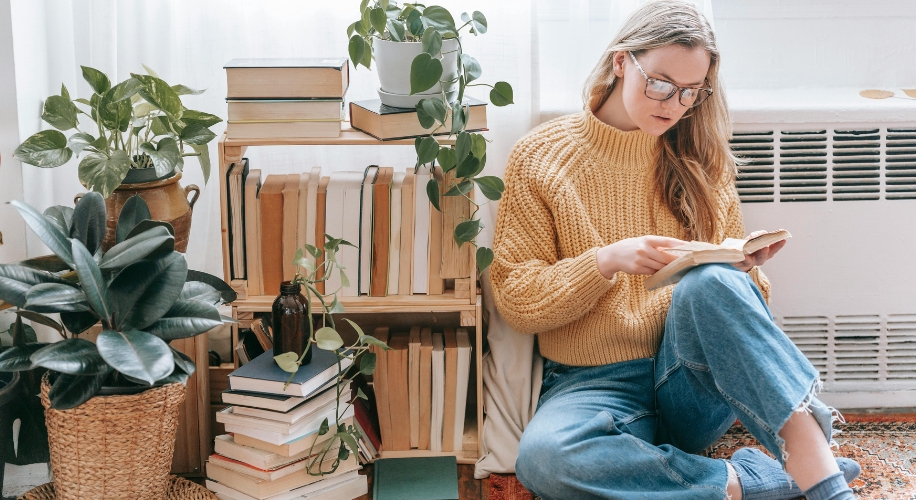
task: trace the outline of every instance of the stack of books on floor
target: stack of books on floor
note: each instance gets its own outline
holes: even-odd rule
[[[473,246],[466,244],[459,248],[453,237],[455,227],[470,216],[470,203],[462,196],[442,196],[439,212],[429,201],[425,188],[433,173],[424,168],[415,172],[413,167],[397,170],[391,167],[370,166],[358,171],[336,171],[324,176],[320,166],[299,174],[272,174],[263,179],[261,170],[250,168],[248,159],[231,165],[227,173],[227,206],[229,213],[224,215],[229,232],[230,273],[233,280],[247,280],[247,295],[278,295],[280,282],[293,279],[296,269],[292,263],[297,250],[307,244],[323,249],[326,234],[349,241],[358,247],[341,246],[336,257],[347,275],[348,282],[343,282],[337,272],[316,286],[323,293],[338,292],[338,296],[441,295],[446,290],[446,280],[452,280],[456,298],[470,298]]]
[[[466,422],[474,422],[466,418],[466,410],[475,410],[467,407],[472,348],[468,331],[464,328],[444,328],[438,332],[428,327],[413,326],[409,331],[392,332],[386,327],[376,328],[373,336],[387,344],[391,350],[373,349],[376,354],[376,369],[373,376],[379,426],[385,451],[429,450],[435,452],[452,452],[461,455]]]
[[[311,362],[301,367],[289,385],[283,388],[290,375],[276,365],[272,350],[262,354],[229,375],[229,389],[222,394],[223,402],[232,405],[217,413],[216,421],[224,424],[227,434],[216,437],[213,456],[207,462],[207,487],[221,498],[235,500],[342,500],[355,498],[368,493],[367,477],[358,473],[360,461],[367,463],[375,459],[381,445],[368,417],[368,412],[361,399],[350,405],[351,387],[341,387],[341,401],[337,399],[337,359],[333,352],[315,348]],[[358,453],[351,453],[330,473],[339,453],[339,441],[324,455],[319,454],[335,432],[319,435],[319,430],[326,419],[332,428],[339,414],[341,424],[354,426],[361,434]],[[340,365],[344,369],[353,362],[345,358]]]
[[[339,137],[343,118],[343,100],[349,83],[348,58],[319,59],[235,59],[226,64],[228,113],[227,134],[230,139],[287,138],[322,138]]]

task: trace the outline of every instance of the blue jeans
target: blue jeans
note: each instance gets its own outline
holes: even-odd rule
[[[704,265],[690,271],[675,287],[660,348],[655,357],[591,367],[574,367],[546,360],[538,409],[521,437],[516,469],[518,478],[530,490],[545,500],[572,499],[726,499],[727,471],[725,461],[696,455],[719,439],[737,418],[774,455],[784,461],[784,440],[777,434],[794,411],[810,411],[819,423],[829,443],[832,435],[832,410],[814,397],[819,373],[774,322],[768,306],[750,276],[730,265]]]

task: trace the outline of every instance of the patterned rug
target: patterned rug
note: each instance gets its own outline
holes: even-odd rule
[[[846,423],[837,426],[841,432],[834,437],[840,447],[834,454],[856,459],[864,471],[851,485],[860,500],[916,500],[916,414],[895,414],[879,415],[845,414]],[[489,500],[531,500],[532,496],[513,475],[491,474],[489,481]],[[763,447],[742,426],[736,425],[706,452],[714,458],[728,458],[737,449],[747,446]]]

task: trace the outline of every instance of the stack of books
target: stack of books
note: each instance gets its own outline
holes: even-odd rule
[[[351,126],[380,140],[392,140],[409,138],[428,135],[433,130],[423,128],[418,119],[416,109],[390,107],[383,104],[379,99],[362,101],[353,101],[349,103],[349,107]],[[486,102],[469,97],[465,97],[462,109],[466,116],[465,131],[470,132],[487,130]],[[449,135],[451,131],[451,118],[441,127],[434,135]]]
[[[472,246],[467,244],[459,248],[453,237],[455,227],[470,216],[470,204],[461,196],[440,197],[442,212],[431,206],[425,188],[433,173],[425,168],[416,171],[411,167],[398,171],[391,167],[370,166],[359,171],[337,171],[323,176],[320,166],[299,174],[269,175],[262,179],[261,170],[249,168],[247,158],[230,166],[227,175],[227,194],[230,272],[233,279],[247,280],[247,295],[278,295],[280,282],[293,279],[296,269],[292,263],[297,249],[307,244],[323,249],[326,234],[349,241],[358,247],[341,246],[336,259],[344,267],[348,280],[343,283],[337,271],[316,286],[323,293],[338,292],[339,296],[440,295],[444,293],[447,280],[453,280],[457,298],[459,281],[464,281],[464,293],[470,293]]]
[[[230,139],[339,137],[343,118],[343,100],[349,83],[348,62],[347,58],[311,58],[307,59],[235,59],[226,64],[228,113],[227,134]]]
[[[459,455],[463,448],[465,423],[474,421],[466,418],[471,354],[472,348],[468,331],[463,328],[446,328],[436,331],[428,327],[414,326],[408,331],[391,333],[387,327],[376,328],[374,336],[388,345],[391,350],[373,349],[376,355],[376,369],[373,376],[379,427],[385,451],[429,450],[436,452],[453,452]]]
[[[224,424],[227,434],[218,436],[215,441],[214,451],[207,463],[207,487],[222,498],[235,500],[352,499],[368,493],[367,478],[358,473],[360,461],[367,463],[376,459],[381,444],[369,418],[369,413],[361,399],[351,397],[351,387],[341,387],[341,401],[337,397],[337,359],[334,352],[314,348],[311,363],[300,368],[289,385],[283,388],[290,375],[278,367],[270,350],[229,374],[229,389],[222,394],[223,402],[232,405],[217,413],[216,421]],[[319,455],[335,432],[319,435],[323,421],[332,426],[339,417],[341,423],[359,429],[358,453],[352,453],[331,472],[333,463],[339,452],[339,440],[325,456]],[[353,362],[345,358],[341,363],[341,369],[345,369]]]

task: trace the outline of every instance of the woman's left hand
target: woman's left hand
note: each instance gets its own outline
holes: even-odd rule
[[[762,265],[771,258],[786,244],[787,240],[783,240],[766,247],[762,248],[756,252],[747,255],[744,261],[732,264],[737,268],[748,273],[752,267]],[[745,239],[750,239],[765,233],[768,231],[763,230],[756,231],[747,236]]]

